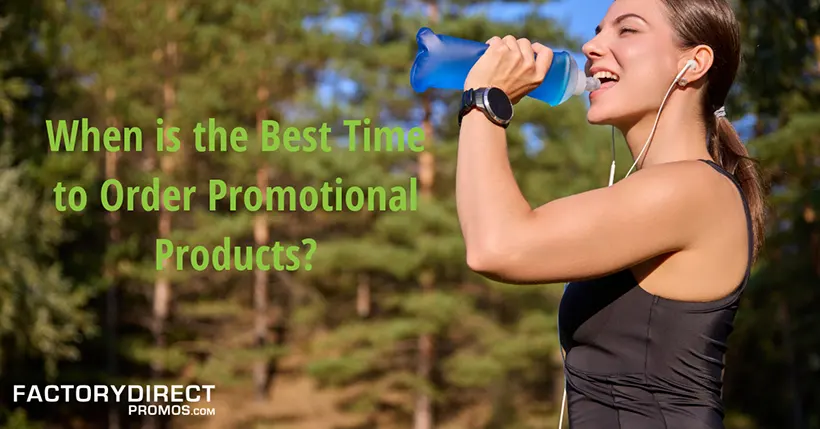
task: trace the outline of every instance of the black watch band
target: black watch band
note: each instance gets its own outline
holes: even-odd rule
[[[460,126],[464,116],[472,110],[477,109],[483,112],[486,117],[493,123],[507,129],[513,116],[513,105],[507,95],[500,88],[491,87],[489,88],[468,89],[463,92],[462,97],[458,120]]]

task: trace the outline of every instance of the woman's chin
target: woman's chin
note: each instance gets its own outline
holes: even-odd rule
[[[624,115],[622,110],[620,109],[607,108],[607,106],[599,102],[597,104],[594,100],[590,105],[587,114],[587,120],[590,124],[597,125],[608,125],[619,127],[623,125],[625,120],[627,120],[627,115]]]
[[[613,118],[609,115],[605,114],[599,109],[595,109],[595,107],[591,107],[587,113],[587,120],[590,124],[597,125],[610,125]]]

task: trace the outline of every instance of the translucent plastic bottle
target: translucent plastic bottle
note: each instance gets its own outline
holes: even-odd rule
[[[437,35],[430,28],[422,27],[417,34],[418,51],[410,73],[410,82],[414,91],[421,93],[430,88],[443,89],[462,90],[469,71],[489,46],[484,43],[443,35]],[[545,102],[551,106],[557,106],[575,95],[580,95],[587,91],[592,91],[600,87],[600,80],[586,76],[569,53],[562,51],[554,51],[553,62],[542,84],[528,94],[528,96]]]

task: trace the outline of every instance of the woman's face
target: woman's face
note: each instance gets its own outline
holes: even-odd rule
[[[665,14],[664,6],[660,0],[616,0],[612,5],[596,31],[597,35],[582,47],[587,58],[586,69],[587,75],[602,78],[602,88],[590,93],[590,107],[587,120],[594,124],[607,124],[626,128],[649,114],[655,115],[666,92],[682,66],[681,53],[677,47],[674,31]]]

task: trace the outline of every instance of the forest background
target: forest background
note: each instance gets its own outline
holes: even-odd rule
[[[448,0],[210,0],[7,0],[0,2],[0,398],[0,425],[9,429],[60,428],[541,428],[557,426],[563,380],[556,331],[556,311],[562,285],[511,286],[487,281],[467,269],[454,203],[457,95],[451,91],[412,92],[408,81],[419,27],[476,41],[511,33],[576,53],[606,10],[609,1],[519,2]],[[820,3],[806,0],[739,0],[733,3],[743,27],[743,66],[727,109],[766,176],[770,209],[767,241],[739,311],[725,375],[726,423],[729,429],[819,429],[820,425],[820,194]],[[586,102],[579,97],[553,109],[531,98],[522,102],[508,132],[511,162],[522,190],[533,205],[607,184],[611,130],[585,122]],[[416,211],[231,210],[224,205],[208,209],[208,180],[216,178],[232,186],[397,186],[417,180]],[[129,415],[123,404],[14,402],[14,384],[213,384],[212,416],[157,417]],[[298,258],[306,257],[305,237],[316,240],[309,270],[156,270],[156,241],[162,237],[181,244],[217,246],[226,236],[236,245],[299,245]],[[331,152],[261,152],[250,142],[248,152],[195,152],[193,127],[211,118],[228,130],[241,126],[254,143],[267,120],[302,129],[327,123],[333,131]],[[47,121],[83,119],[98,127],[138,127],[145,132],[142,152],[69,152],[52,150]],[[104,210],[99,191],[106,180],[115,179],[127,186],[147,186],[155,176],[163,186],[198,187],[189,211]],[[349,152],[343,120],[367,118],[376,126],[421,128],[424,150]],[[84,210],[56,210],[54,188],[57,183],[88,190]],[[157,151],[157,118],[167,127],[179,127],[180,151]],[[632,163],[618,138],[618,178]]]

